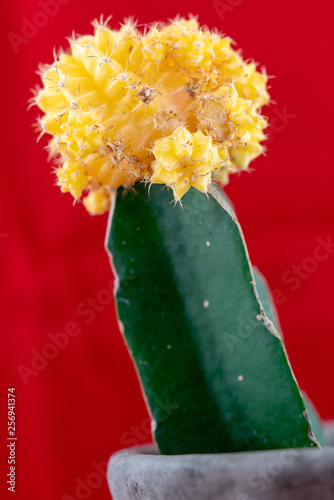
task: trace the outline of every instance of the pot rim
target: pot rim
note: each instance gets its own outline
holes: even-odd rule
[[[220,454],[159,455],[154,447],[145,445],[123,450],[113,455],[109,461],[107,472],[109,487],[114,500],[247,500],[323,500],[334,500],[334,446],[323,449],[311,448],[243,452]]]
[[[148,444],[127,448],[112,455],[108,463],[107,476],[110,490],[114,500],[265,500],[334,500],[334,420],[325,429],[328,441],[333,445],[322,449],[316,448],[291,448],[275,450],[209,454],[160,455],[156,446]]]

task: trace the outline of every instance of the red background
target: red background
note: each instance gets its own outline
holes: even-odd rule
[[[66,46],[66,38],[74,28],[78,33],[92,32],[90,21],[101,14],[113,14],[113,27],[132,13],[142,24],[190,13],[199,14],[200,22],[219,29],[233,38],[244,51],[245,56],[260,61],[275,78],[270,81],[272,98],[278,103],[266,111],[274,124],[267,154],[254,162],[255,172],[233,179],[228,188],[244,230],[252,261],[261,268],[273,289],[280,290],[278,308],[292,365],[301,387],[309,393],[323,418],[334,418],[333,383],[333,301],[334,255],[328,252],[326,260],[315,262],[312,258],[319,237],[324,239],[333,234],[334,174],[332,166],[333,67],[332,60],[333,3],[309,4],[299,1],[225,0],[225,13],[218,13],[213,2],[164,2],[136,3],[126,0],[117,3],[104,0],[89,3],[76,0],[58,1],[59,12],[14,50],[7,34],[21,35],[27,20],[38,22],[39,1],[16,0],[2,3],[1,85],[2,113],[0,228],[0,245],[2,286],[1,307],[1,418],[5,416],[7,387],[15,385],[17,402],[17,498],[50,500],[74,498],[109,499],[106,481],[94,468],[94,462],[101,464],[114,451],[131,443],[150,440],[145,425],[147,416],[136,377],[116,324],[113,304],[105,305],[89,324],[75,312],[78,305],[108,286],[112,275],[103,245],[107,216],[89,217],[81,205],[73,207],[70,195],[62,195],[54,182],[47,156],[31,127],[37,113],[36,109],[26,112],[29,89],[39,82],[35,71],[39,62],[52,62],[53,47]],[[24,381],[18,371],[19,364],[32,368],[33,349],[41,353],[50,340],[47,334],[63,332],[70,321],[76,322],[82,330],[46,367]],[[294,264],[309,269],[293,292],[287,277],[291,278]],[[7,463],[1,462],[0,490],[6,492]],[[1,424],[1,448],[5,448],[6,424]],[[290,115],[282,121],[279,113]],[[142,426],[139,437],[135,428]]]

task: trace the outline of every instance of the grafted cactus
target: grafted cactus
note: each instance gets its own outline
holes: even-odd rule
[[[250,162],[263,152],[264,129],[268,125],[260,110],[270,100],[266,88],[267,77],[232,48],[230,39],[201,26],[191,17],[153,26],[142,35],[129,20],[118,31],[111,30],[103,20],[93,22],[94,35],[70,37],[70,52],[60,52],[52,65],[41,68],[43,88],[36,90],[32,100],[45,114],[38,119],[38,130],[52,135],[49,145],[50,154],[57,159],[57,182],[63,192],[69,192],[94,215],[110,209],[107,243],[117,280],[116,299],[121,329],[137,368],[153,421],[154,436],[162,453],[201,453],[320,446],[313,433],[305,405],[290,367],[278,329],[278,322],[265,285],[258,273],[252,269],[240,226],[229,203],[218,188],[227,183],[230,174],[247,169]]]

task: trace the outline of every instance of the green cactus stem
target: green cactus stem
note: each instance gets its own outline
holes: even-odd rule
[[[172,203],[172,192],[152,184],[149,194],[144,184],[139,184],[130,192],[121,191],[111,209],[107,243],[117,280],[116,301],[121,329],[138,371],[144,394],[154,422],[154,436],[161,453],[168,454],[228,452],[320,446],[312,432],[305,405],[287,358],[274,318],[270,319],[261,304],[247,250],[240,226],[230,206],[218,190],[211,189],[211,194],[207,197],[193,189],[184,196],[183,207]]]

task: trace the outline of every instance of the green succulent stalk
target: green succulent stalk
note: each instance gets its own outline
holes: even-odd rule
[[[145,185],[137,185],[134,192],[120,193],[111,211],[107,243],[117,280],[116,299],[120,327],[137,368],[145,396],[152,415],[154,436],[161,452],[167,454],[227,452],[320,446],[314,435],[304,402],[291,368],[273,316],[273,307],[264,282],[257,271],[252,269],[241,228],[231,207],[218,189],[212,188],[208,198],[193,190],[185,195],[182,207],[172,207],[172,193],[153,185],[149,197]],[[171,404],[168,413],[162,401]]]

